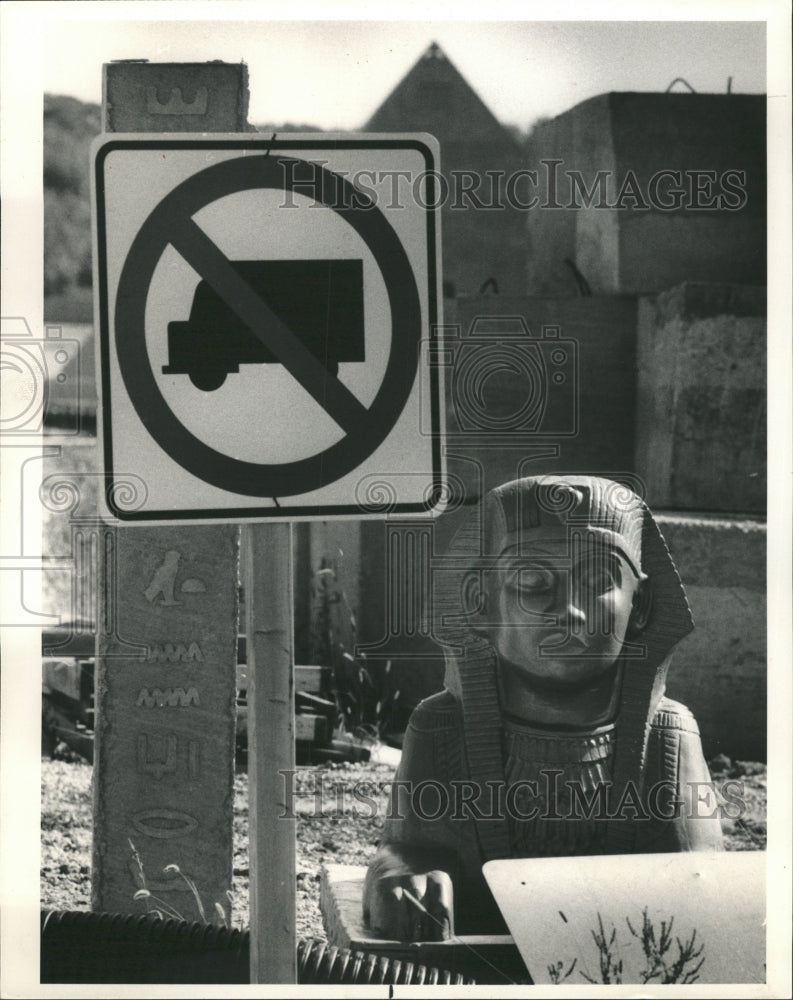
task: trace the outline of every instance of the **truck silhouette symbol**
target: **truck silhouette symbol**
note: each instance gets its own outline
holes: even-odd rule
[[[364,362],[363,260],[314,260],[231,261],[230,265],[333,376],[337,375],[339,362]],[[238,373],[240,364],[278,363],[278,359],[215,292],[205,280],[201,280],[196,289],[188,321],[168,322],[168,364],[162,367],[162,374],[187,375],[196,387],[205,391],[217,390],[229,374]]]

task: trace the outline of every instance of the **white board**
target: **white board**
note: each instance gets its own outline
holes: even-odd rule
[[[622,962],[621,982],[639,985],[648,966],[641,939],[645,911],[659,941],[662,923],[674,919],[665,963],[670,967],[679,956],[678,937],[684,947],[696,931],[692,950],[703,950],[682,969],[692,972],[702,958],[695,983],[764,983],[766,938],[765,886],[766,856],[764,852],[725,852],[717,854],[695,853],[551,858],[490,861],[484,865],[483,872],[535,984],[554,983],[553,967],[566,986],[589,985],[586,976],[601,984],[600,949],[592,933],[604,939],[610,950],[612,977],[615,963]],[[653,987],[663,982],[663,972],[648,981]],[[564,978],[575,959],[572,974]],[[628,920],[639,938],[630,933]]]

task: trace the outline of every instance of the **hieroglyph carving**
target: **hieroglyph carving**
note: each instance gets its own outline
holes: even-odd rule
[[[161,735],[157,734],[152,737],[150,734],[140,733],[137,738],[136,766],[139,773],[150,775],[159,780],[167,774],[174,774],[178,771],[179,757],[179,746],[183,739],[175,733],[170,732]],[[188,778],[195,779],[200,776],[200,741],[191,739],[187,741],[186,756]],[[161,751],[157,756],[153,757],[150,746],[150,739],[157,741],[158,747],[162,752],[164,742],[164,756]]]
[[[147,656],[148,662],[165,663],[190,662],[204,662],[203,654],[197,642],[183,643],[174,643],[169,642],[150,646]]]
[[[200,704],[198,691],[194,686],[186,690],[182,687],[170,688],[155,688],[142,688],[136,702],[136,707],[144,707],[148,708],[159,707],[186,707]]]

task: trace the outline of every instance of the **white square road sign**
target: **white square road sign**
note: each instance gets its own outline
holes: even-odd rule
[[[93,149],[96,321],[101,379],[101,429],[109,512],[120,520],[150,522],[354,517],[436,512],[444,499],[440,365],[430,365],[428,345],[441,324],[438,144],[428,135],[175,135],[112,135],[100,136]]]

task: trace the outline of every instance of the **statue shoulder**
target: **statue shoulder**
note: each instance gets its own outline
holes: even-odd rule
[[[459,730],[461,725],[461,708],[457,699],[446,689],[423,700],[414,710],[409,721],[409,728],[417,732],[430,733]]]
[[[446,690],[424,700],[415,708],[410,718],[403,742],[401,761],[397,773],[398,779],[419,782],[425,780],[447,780],[463,774],[463,737],[461,709],[457,700]]]
[[[699,728],[695,718],[691,711],[685,705],[664,696],[659,703],[652,721],[652,729],[657,730],[678,730],[699,735]]]

